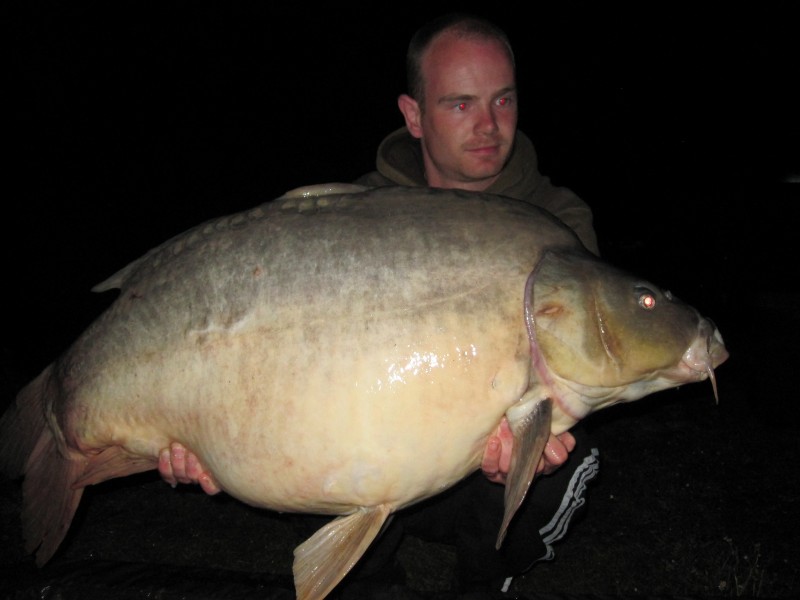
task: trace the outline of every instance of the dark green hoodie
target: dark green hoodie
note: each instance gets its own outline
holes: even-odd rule
[[[515,142],[509,161],[496,181],[485,192],[506,196],[533,204],[547,210],[573,229],[586,248],[599,256],[597,240],[592,224],[592,212],[589,206],[568,188],[554,186],[547,177],[539,173],[537,155],[531,140],[521,132],[517,130]],[[377,170],[360,177],[355,183],[370,186],[400,185],[407,186],[427,186],[421,147],[419,140],[410,135],[405,127],[388,135],[379,146],[376,161]]]

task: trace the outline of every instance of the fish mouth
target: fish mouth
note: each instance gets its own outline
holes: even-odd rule
[[[714,369],[727,360],[729,355],[720,332],[713,322],[708,319],[701,319],[698,328],[698,334],[693,342],[683,355],[679,368],[678,378],[687,381],[701,381],[707,378],[711,381],[716,402],[719,403],[718,391]]]

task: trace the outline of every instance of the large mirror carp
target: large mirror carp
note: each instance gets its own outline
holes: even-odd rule
[[[226,493],[250,505],[278,511],[330,514],[334,519],[295,550],[294,577],[299,599],[324,598],[361,557],[392,513],[441,492],[479,468],[485,443],[505,415],[514,434],[514,450],[506,493],[506,512],[497,544],[529,488],[548,434],[563,432],[595,410],[710,377],[728,355],[715,325],[659,286],[619,270],[588,252],[564,224],[535,206],[505,198],[463,191],[392,187],[368,189],[334,185],[302,189],[252,209],[201,224],[163,243],[95,288],[99,292],[119,287],[119,296],[60,357],[24,388],[0,421],[0,467],[12,477],[24,476],[22,521],[27,547],[42,565],[53,555],[67,532],[85,486],[156,468],[160,450],[177,441],[193,451]]]

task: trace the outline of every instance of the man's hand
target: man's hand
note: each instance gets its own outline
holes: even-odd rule
[[[505,416],[492,436],[488,440],[482,461],[481,468],[485,476],[492,482],[505,484],[510,466],[513,436]],[[570,432],[564,432],[557,436],[551,435],[545,447],[542,458],[537,466],[536,472],[547,474],[552,473],[566,461],[570,452],[574,449],[576,444],[575,439]]]
[[[173,442],[170,447],[162,450],[159,456],[158,470],[162,478],[174,488],[179,483],[198,483],[207,494],[214,495],[221,491],[210,473],[206,472],[196,456],[179,443]]]

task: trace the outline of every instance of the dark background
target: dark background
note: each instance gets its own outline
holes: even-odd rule
[[[594,209],[601,251],[610,260],[665,285],[718,323],[733,356],[718,374],[723,392],[719,408],[709,402],[710,388],[692,390],[705,413],[674,391],[597,419],[597,432],[609,436],[601,499],[619,498],[621,489],[653,492],[654,460],[668,467],[690,454],[709,496],[664,500],[650,520],[665,519],[681,539],[701,536],[687,552],[681,541],[647,544],[645,552],[597,530],[604,522],[642,534],[632,514],[652,505],[651,500],[593,510],[583,529],[582,550],[601,539],[609,555],[560,559],[570,574],[545,576],[555,593],[733,595],[735,564],[746,570],[757,543],[763,549],[762,564],[748,569],[773,587],[742,589],[752,595],[782,595],[798,589],[798,483],[791,464],[798,451],[793,428],[798,412],[791,381],[796,362],[798,292],[794,225],[800,177],[797,79],[800,52],[789,3],[746,3],[735,9],[724,3],[671,3],[648,8],[571,1],[519,8],[456,6],[489,17],[508,31],[517,54],[521,128],[535,141],[542,172],[581,195]],[[416,27],[452,5],[346,7],[340,4],[313,8],[301,2],[275,8],[267,3],[202,5],[193,3],[79,2],[64,6],[34,3],[8,6],[10,60],[5,71],[7,175],[3,244],[6,320],[2,342],[3,405],[74,339],[114,296],[92,294],[88,289],[152,247],[203,220],[256,205],[302,184],[352,180],[373,167],[378,142],[403,123],[394,100],[404,89],[404,47]],[[693,567],[666,567],[656,558],[634,569],[636,559],[663,555],[715,563],[697,576],[685,576]],[[754,523],[751,531],[734,539],[707,516],[718,511],[731,523]],[[170,493],[169,497],[221,508],[192,492]],[[690,505],[697,511],[682,525],[667,517]],[[592,577],[587,561],[600,571],[617,565],[623,575]],[[614,442],[618,447],[620,481],[614,482]],[[650,568],[650,580],[625,580]],[[653,573],[666,573],[669,579],[656,585]],[[714,530],[699,535],[698,519]],[[662,529],[654,539],[669,540]]]
[[[90,287],[163,240],[206,219],[250,207],[302,184],[351,180],[373,168],[376,146],[387,133],[403,124],[395,100],[404,89],[404,54],[407,40],[418,25],[442,9],[432,2],[424,10],[383,6],[360,11],[345,6],[270,8],[264,3],[199,6],[192,3],[81,2],[69,7],[18,7],[10,22],[9,149],[5,252],[13,313],[30,317],[15,319],[13,355],[34,353],[41,364],[60,348],[42,348],[54,325],[76,334],[95,313]],[[578,192],[594,209],[603,252],[613,261],[623,261],[681,292],[714,289],[715,303],[728,300],[740,275],[746,274],[747,288],[788,287],[784,261],[776,253],[793,251],[789,196],[798,189],[786,179],[798,175],[797,63],[800,53],[789,12],[778,3],[714,9],[676,3],[662,9],[595,8],[592,2],[558,2],[558,8],[532,5],[524,19],[516,8],[497,8],[484,13],[506,28],[516,48],[521,99],[520,127],[535,140],[544,174]]]

